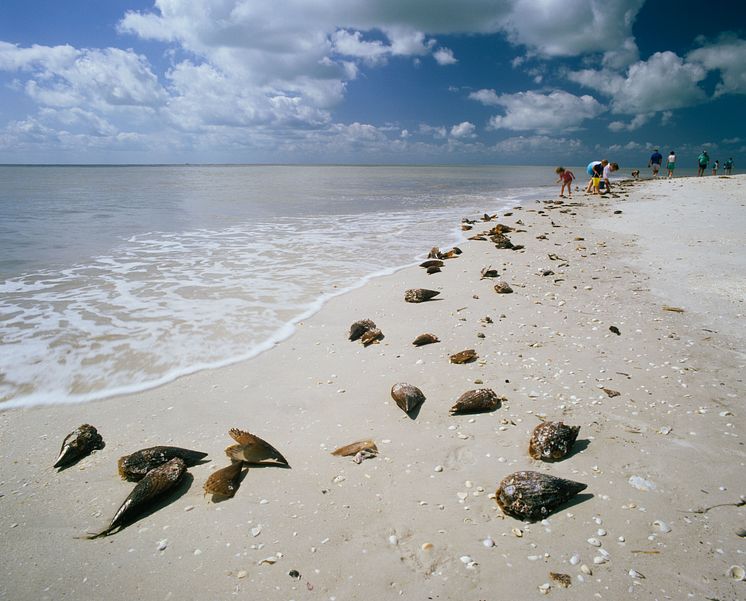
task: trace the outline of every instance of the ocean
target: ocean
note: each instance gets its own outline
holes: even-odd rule
[[[184,166],[0,166],[0,408],[86,401],[152,388],[194,371],[247,360],[291,335],[296,324],[316,312],[326,300],[377,277],[422,260],[433,245],[447,249],[463,239],[459,221],[558,194],[553,167],[473,166]]]

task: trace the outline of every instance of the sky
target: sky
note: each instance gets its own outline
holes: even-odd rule
[[[0,163],[190,163],[583,164],[604,157],[628,166],[645,166],[652,149],[675,150],[681,166],[692,164],[703,147],[722,162],[733,156],[736,166],[746,164],[746,4],[745,0],[655,2],[635,0],[0,0]]]

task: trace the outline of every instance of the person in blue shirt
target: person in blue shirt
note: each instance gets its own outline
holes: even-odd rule
[[[652,174],[654,178],[657,177],[662,163],[663,158],[658,149],[654,149],[653,153],[649,160],[648,167],[652,169]]]
[[[732,158],[730,158],[724,163],[724,168],[726,176],[727,175],[731,175],[734,163]]]

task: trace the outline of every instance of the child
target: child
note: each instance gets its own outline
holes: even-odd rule
[[[719,168],[719,160],[715,160],[715,161],[712,168],[712,175],[717,175],[717,172]]]
[[[556,183],[562,182],[561,191],[559,196],[564,199],[564,192],[566,186],[568,190],[568,195],[571,200],[572,196],[572,182],[575,178],[574,174],[571,171],[567,170],[560,166],[555,170],[559,177]]]

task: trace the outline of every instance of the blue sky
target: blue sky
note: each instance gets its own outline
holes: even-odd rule
[[[261,162],[582,164],[603,156],[627,165],[644,165],[653,147],[676,150],[682,162],[692,161],[703,147],[722,160],[733,155],[738,166],[746,160],[746,1],[654,3],[641,0],[108,0],[3,0],[0,15],[0,163],[168,163]]]

